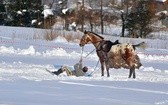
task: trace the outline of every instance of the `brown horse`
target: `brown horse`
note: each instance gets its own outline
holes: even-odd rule
[[[109,72],[109,68],[115,68],[117,69],[122,67],[125,68],[130,69],[129,75],[129,79],[133,73],[133,78],[136,78],[135,71],[135,69],[140,67],[142,64],[141,65],[140,60],[135,51],[135,47],[138,47],[145,43],[143,42],[141,43],[136,45],[128,44],[129,43],[121,44],[118,41],[112,42],[108,40],[104,40],[104,38],[103,37],[92,32],[86,31],[85,31],[83,36],[80,41],[80,44],[78,44],[82,47],[90,42],[95,46],[97,54],[99,58],[101,65],[101,75],[104,76],[104,70],[106,66],[107,73],[107,77],[111,76],[110,75]]]

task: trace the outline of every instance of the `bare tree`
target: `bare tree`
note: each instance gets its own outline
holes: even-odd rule
[[[49,4],[50,8],[52,8],[55,1],[56,0],[51,0],[53,1]]]
[[[85,10],[84,4],[84,0],[82,0],[82,20],[81,31],[84,32],[84,8]]]
[[[129,6],[128,6],[128,0],[126,0],[126,4],[125,5],[126,5],[126,11],[121,11],[121,19],[122,19],[122,33],[121,33],[121,37],[124,37],[124,34],[125,34],[125,22],[127,18],[127,15],[128,15],[128,8]],[[122,5],[123,5],[123,7],[124,7],[124,4],[122,0]],[[124,8],[123,9],[124,9]]]
[[[104,32],[104,28],[103,17],[103,0],[101,0],[101,4],[100,2],[101,6],[101,34],[105,33]]]
[[[136,0],[122,0],[122,7],[123,11],[121,13],[122,26],[122,30],[121,37],[124,37],[125,31],[125,30],[126,24],[125,26],[126,22],[126,21],[128,17],[129,11],[129,7],[135,6],[137,2]]]
[[[93,27],[92,16],[93,11],[90,11],[89,20],[91,30],[90,28],[90,30],[93,31]],[[89,0],[89,4],[91,8],[91,0]]]

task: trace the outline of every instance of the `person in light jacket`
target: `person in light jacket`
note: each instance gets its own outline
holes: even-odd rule
[[[79,62],[74,65],[74,70],[72,70],[68,67],[67,66],[63,66],[59,69],[57,70],[59,71],[53,71],[52,73],[56,75],[58,75],[64,72],[65,71],[68,77],[69,76],[77,76],[77,77],[81,76],[85,76],[86,72],[88,71],[88,67],[84,66],[83,68],[82,64],[82,60],[79,61]]]

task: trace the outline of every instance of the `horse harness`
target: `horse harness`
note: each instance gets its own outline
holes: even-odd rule
[[[107,60],[107,54],[110,50],[113,44],[111,41],[107,40],[102,40],[102,42],[101,40],[96,48],[96,52],[98,53],[102,53],[104,60]]]
[[[96,48],[96,52],[98,53],[102,53],[105,61],[106,59],[107,61],[107,54],[110,50],[113,45],[122,44],[117,41],[119,40],[117,40],[114,42],[112,42],[108,40],[102,40],[102,42],[101,40]],[[127,57],[128,56],[123,55],[122,54],[122,57],[125,61]]]

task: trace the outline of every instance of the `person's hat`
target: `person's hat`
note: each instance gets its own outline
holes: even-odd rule
[[[88,71],[88,67],[84,66],[86,67],[83,67],[83,72],[87,72]]]

